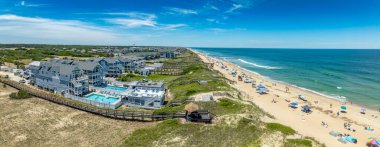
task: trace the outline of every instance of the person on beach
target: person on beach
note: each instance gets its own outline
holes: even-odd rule
[[[332,104],[330,104],[330,108],[332,108]]]
[[[289,93],[289,87],[287,86],[285,88],[287,93],[288,91]]]

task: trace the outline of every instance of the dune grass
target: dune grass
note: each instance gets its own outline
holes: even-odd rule
[[[312,141],[305,139],[287,139],[284,145],[284,147],[311,147],[313,146]]]
[[[144,129],[140,129],[134,132],[125,142],[124,146],[193,146],[219,146],[223,147],[234,146],[259,146],[259,137],[263,131],[250,122],[252,120],[245,119],[241,119],[235,126],[229,125],[225,123],[221,123],[217,125],[197,124],[181,124],[178,119],[173,119],[169,120],[165,120],[154,127]]]
[[[235,114],[240,112],[244,109],[246,109],[250,107],[249,105],[246,105],[240,102],[236,101],[227,98],[226,98],[219,99],[219,102],[209,101],[211,102],[196,102],[200,107],[200,109],[205,109],[209,111],[214,114],[218,115]]]
[[[266,123],[266,128],[270,131],[278,131],[286,135],[293,135],[297,132],[295,130],[287,126],[277,123]]]

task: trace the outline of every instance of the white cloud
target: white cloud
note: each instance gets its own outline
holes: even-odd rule
[[[28,3],[25,1],[20,1],[19,3],[15,4],[15,6],[30,7],[37,7],[46,6],[46,4],[36,4]]]
[[[156,15],[154,14],[149,13],[135,12],[111,12],[109,13],[105,13],[103,14],[112,15],[127,16],[132,18],[145,19],[155,19],[156,17]]]
[[[155,14],[136,12],[115,12],[111,13],[104,13],[110,15],[126,16],[129,18],[114,18],[104,19],[108,22],[114,24],[123,26],[127,28],[134,28],[147,27],[156,30],[175,30],[178,28],[186,26],[186,24],[161,24],[156,21],[157,16]]]
[[[188,15],[192,14],[194,15],[198,14],[198,12],[194,10],[179,8],[168,8],[166,9],[170,11],[167,13],[171,14],[175,14]]]
[[[208,30],[210,30],[216,33],[226,32],[227,30],[226,29],[216,28],[211,28]]]
[[[217,7],[212,5],[212,6],[209,7],[214,10],[219,10],[219,8],[217,8]]]
[[[117,18],[114,18],[110,19],[106,19],[107,22],[124,26],[128,28],[136,28],[146,26],[151,27],[155,27],[157,23],[157,22],[151,19],[131,19]]]
[[[209,3],[208,3],[202,7],[205,9],[210,10],[216,10],[216,11],[220,9],[214,5],[213,5]]]
[[[218,24],[224,24],[219,21],[219,20],[211,18],[207,18],[206,21]]]
[[[236,3],[232,4],[232,7],[225,12],[227,13],[231,13],[238,9],[242,8],[244,6],[241,4],[234,4]]]
[[[110,44],[120,42],[123,40],[119,38],[125,38],[121,34],[117,34],[112,31],[108,29],[96,26],[92,24],[74,20],[57,20],[51,19],[30,17],[26,17],[9,14],[0,15],[0,38],[1,42],[12,43],[48,43],[71,44]]]
[[[161,25],[157,27],[156,26],[156,30],[176,30],[178,28],[184,27],[188,25],[185,24],[165,24]]]

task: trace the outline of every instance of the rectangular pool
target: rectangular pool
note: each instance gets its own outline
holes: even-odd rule
[[[87,96],[85,96],[85,97],[92,100],[104,103],[113,103],[117,101],[119,99],[115,97],[108,97],[98,94],[91,94]]]
[[[114,86],[109,85],[104,88],[114,90],[121,91],[125,91],[129,88],[124,87]]]

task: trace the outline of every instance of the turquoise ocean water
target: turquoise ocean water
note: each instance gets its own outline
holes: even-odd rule
[[[346,96],[348,100],[356,104],[378,109],[380,106],[380,50],[359,50],[337,49],[264,49],[232,48],[192,48],[213,57],[224,59],[236,64],[241,67],[278,81],[281,81],[311,90],[331,97],[342,96]]]

